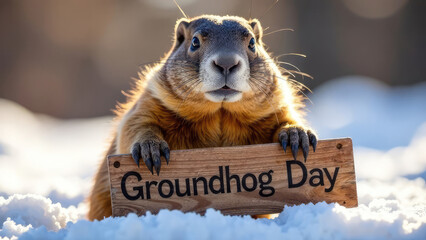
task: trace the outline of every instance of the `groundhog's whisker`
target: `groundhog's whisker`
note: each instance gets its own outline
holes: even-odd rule
[[[266,64],[269,63],[274,64],[282,70],[283,70],[295,78],[297,77],[288,70],[282,67],[280,67],[277,63],[276,65],[276,61],[272,59],[269,60],[263,60],[252,64],[251,66],[259,65],[263,64],[262,65],[266,67]]]
[[[301,75],[302,76],[302,80],[306,80],[303,77],[303,76],[311,79],[315,79],[312,76],[306,73],[294,70],[290,70],[280,66],[277,66],[283,75],[287,75],[287,74],[292,76],[292,77],[296,78],[297,77],[293,74]]]
[[[280,1],[278,0],[277,0],[272,4],[271,5],[266,11],[265,9],[265,11],[259,18],[260,21],[274,6]]]
[[[188,82],[192,81],[193,80],[199,79],[199,75],[198,74],[196,75],[189,75],[192,73],[188,71],[189,72],[183,72],[184,74],[188,74],[188,77],[190,77],[182,80],[181,80],[178,86],[184,85]]]
[[[189,16],[185,13],[181,7],[177,2],[176,0],[173,0],[176,5],[182,14],[185,18],[189,18]]]
[[[252,12],[253,4],[253,0],[251,0],[250,5],[249,14],[249,18],[247,19],[252,19]]]
[[[289,81],[289,83],[291,83],[294,88],[303,95],[304,95],[305,98],[312,103],[312,102],[309,98],[303,91],[305,89],[312,93],[312,90],[305,85],[299,82],[294,79],[288,78],[284,78],[279,76],[273,75],[265,75],[265,80],[268,80],[268,77],[274,77],[282,80]],[[259,83],[265,84],[263,82],[259,81]],[[273,81],[272,84],[274,84]],[[266,83],[265,86],[266,88]]]
[[[188,85],[188,83],[192,84],[193,83],[198,80],[199,80],[199,76],[197,75],[191,78],[187,79],[186,79],[179,83],[179,85],[175,88],[178,89],[179,89],[187,85]]]
[[[295,89],[305,97],[305,99],[306,99],[313,104],[313,103],[310,99],[303,91],[305,89],[309,91],[311,93],[313,93],[311,89],[308,88],[308,87],[301,83],[293,79],[289,78],[287,79],[286,79],[293,87]]]
[[[288,78],[284,78],[279,76],[275,76],[276,78],[281,79],[283,80],[292,82],[292,83],[297,85],[300,86],[301,89],[305,89],[312,93],[312,90],[302,83],[294,79]]]
[[[312,76],[306,73],[298,71],[292,70],[286,70],[289,72],[293,73],[307,77],[311,79],[314,79]]]
[[[189,88],[198,81],[199,81],[199,77],[198,76],[194,76],[196,77],[189,78],[185,80],[182,81],[175,89],[181,90],[180,89],[185,87],[188,88]]]
[[[295,89],[305,97],[305,99],[307,99],[312,105],[313,103],[307,95],[303,92],[301,88],[299,88]],[[311,93],[313,92],[311,91],[310,91]]]
[[[312,90],[308,88],[308,87],[301,83],[293,79],[289,78],[284,78],[279,76],[273,75],[268,75],[264,77],[274,77],[283,80],[288,81],[294,88],[296,90],[303,95],[305,99],[306,99],[313,104],[313,103],[310,99],[303,91],[305,89],[312,93]],[[260,81],[257,83],[264,84],[266,88],[267,87],[265,83]],[[268,78],[265,78],[265,80],[268,80]],[[272,84],[274,84],[273,81]]]
[[[291,73],[295,72],[293,73],[302,73],[299,75],[301,75],[303,80],[304,80],[304,76],[307,75],[312,79],[314,79],[309,75],[307,74],[302,72],[298,67],[293,64],[286,62],[282,61],[278,61],[270,59],[272,60],[270,61],[274,61],[272,62],[279,65],[280,64],[284,64],[292,67],[296,69],[298,71],[293,71],[283,68],[282,69],[284,70],[294,77],[296,77]]]
[[[270,96],[260,87],[254,82],[249,82],[249,84],[252,88],[253,86],[251,84],[255,85],[257,89],[261,91],[264,95],[265,93],[266,98],[265,98],[268,102],[272,108],[274,112],[275,118],[276,116],[277,123],[279,126],[279,121],[278,116],[276,112],[276,106],[275,108],[270,100],[269,101]]]
[[[180,62],[184,64],[191,65],[198,65],[198,63],[194,61],[190,61],[181,59],[176,58],[178,59],[169,58],[171,59],[162,60],[147,62],[140,64],[139,63],[139,67],[150,64],[163,64],[171,62]]]
[[[310,89],[305,85],[293,79],[289,79],[291,78],[287,79],[287,81],[288,81],[295,87],[296,87],[301,90],[306,90],[311,93],[313,93],[311,89]]]
[[[184,97],[179,105],[177,109],[177,111],[178,113],[180,108],[184,102],[191,93],[193,93],[193,91],[201,82],[202,81],[198,81],[191,85],[187,91],[188,92]]]
[[[285,54],[281,54],[274,57],[275,58],[279,58],[285,56],[299,56],[304,58],[308,57],[306,55],[297,53],[283,53]]]
[[[299,73],[303,73],[298,67],[293,64],[287,62],[279,61],[275,61],[275,62],[277,65],[284,64],[292,67],[296,69]],[[291,74],[295,71],[286,70],[288,69],[280,67],[283,69],[288,73],[294,77],[295,78],[296,78],[294,74]],[[304,80],[304,76],[305,75],[301,74],[302,78],[302,80]]]
[[[293,64],[287,62],[281,61],[276,61],[276,63],[280,64],[284,64],[290,66],[294,68],[300,72],[302,71],[298,68],[298,67]]]
[[[284,31],[289,31],[294,32],[294,30],[289,28],[281,28],[283,29],[279,29],[268,33],[263,34],[263,36],[267,36],[272,34]]]

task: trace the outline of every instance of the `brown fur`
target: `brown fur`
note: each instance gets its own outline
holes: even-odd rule
[[[152,139],[165,140],[172,150],[179,149],[241,145],[277,142],[278,134],[281,129],[293,126],[304,128],[301,115],[302,103],[302,97],[297,94],[297,89],[285,79],[280,69],[265,51],[259,37],[258,65],[254,59],[250,68],[251,73],[250,77],[254,79],[252,88],[258,90],[244,93],[242,101],[231,103],[226,102],[220,103],[207,101],[202,94],[195,91],[186,92],[192,88],[190,84],[181,84],[182,79],[192,78],[195,74],[192,64],[179,64],[180,71],[175,71],[177,62],[173,61],[167,62],[174,50],[173,48],[165,57],[165,61],[145,70],[141,75],[137,83],[138,88],[130,94],[128,102],[118,107],[116,120],[117,124],[115,137],[107,154],[116,154],[129,153],[134,143]],[[96,175],[93,189],[89,199],[90,207],[88,218],[92,220],[111,216],[111,206],[106,158],[104,158]],[[249,27],[249,22],[240,18],[228,17],[239,21]],[[220,18],[212,16],[207,16],[211,18]]]

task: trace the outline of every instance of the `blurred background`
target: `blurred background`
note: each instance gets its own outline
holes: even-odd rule
[[[120,91],[130,89],[131,77],[136,77],[140,66],[158,60],[170,48],[175,21],[182,16],[172,0],[98,0],[86,1],[82,0],[64,1],[49,0],[27,1],[1,0],[0,5],[0,97],[16,102],[34,112],[46,114],[60,118],[82,118],[109,115],[116,102],[125,100]],[[273,54],[296,53],[306,54],[307,58],[284,56],[280,60],[294,64],[303,71],[313,76],[315,80],[298,79],[313,90],[327,81],[347,75],[358,75],[370,77],[391,86],[408,85],[424,81],[426,48],[425,16],[426,2],[419,0],[374,0],[310,1],[282,0],[273,6],[274,0],[179,0],[180,5],[190,17],[202,14],[237,15],[248,18],[252,4],[251,16],[261,20],[266,33],[283,28],[291,28],[295,31],[282,31],[265,36],[264,40]]]
[[[68,1],[46,0],[1,0],[0,5],[0,199],[15,194],[39,194],[65,206],[74,205],[84,206],[84,199],[90,191],[92,178],[107,146],[114,105],[125,100],[121,91],[129,89],[141,66],[159,60],[171,46],[175,21],[182,16],[172,0],[78,0]],[[300,78],[296,79],[313,90],[312,94],[305,92],[313,103],[307,101],[307,119],[321,138],[353,137],[357,177],[360,184],[359,195],[362,203],[368,203],[377,196],[368,195],[382,187],[369,191],[370,181],[380,180],[383,188],[398,192],[410,184],[424,190],[413,190],[413,195],[424,201],[425,197],[415,194],[426,194],[426,112],[426,59],[426,0],[345,0],[337,1],[281,0],[273,6],[275,0],[178,0],[189,17],[202,14],[235,15],[260,19],[267,35],[263,38],[273,54],[300,53],[308,57],[284,55],[280,60],[293,64],[314,77],[314,80]],[[395,178],[403,178],[399,188],[392,188]],[[395,194],[379,193],[388,199],[394,199]],[[288,27],[295,31],[275,31]],[[410,198],[401,202],[417,202]]]

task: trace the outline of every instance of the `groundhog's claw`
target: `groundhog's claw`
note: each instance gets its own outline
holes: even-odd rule
[[[165,141],[161,141],[163,142],[160,142],[160,148],[161,152],[165,159],[168,166],[170,159],[170,150],[167,143]]]
[[[311,144],[315,153],[317,143],[317,139],[315,135],[310,130],[306,131],[302,128],[296,127],[291,127],[282,129],[278,136],[278,139],[286,153],[287,145],[289,142],[292,153],[295,160],[297,159],[297,155],[300,145],[302,148],[302,152],[304,157],[305,163],[308,157],[309,149],[309,144]]]
[[[288,136],[287,131],[281,131],[278,136],[278,139],[281,144],[282,147],[285,153],[286,153],[287,147]]]
[[[298,130],[295,128],[290,128],[288,132],[289,132],[289,137],[291,149],[293,156],[296,161],[297,157],[299,146],[299,139]]]
[[[140,149],[139,145],[135,144],[132,148],[132,157],[136,163],[138,167],[140,166],[139,161],[141,157],[140,154]]]
[[[312,145],[314,153],[316,150],[317,143],[317,139],[316,135],[309,130],[308,129],[307,133],[309,137],[309,141]]]
[[[160,156],[164,156],[168,165],[170,156],[170,151],[167,143],[163,140],[159,141],[155,140],[146,140],[141,143],[135,143],[132,148],[132,156],[139,168],[140,165],[140,158],[142,158],[149,171],[153,174],[153,169],[154,167],[158,176],[161,168],[161,160]]]

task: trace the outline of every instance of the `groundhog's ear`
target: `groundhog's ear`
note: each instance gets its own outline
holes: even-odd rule
[[[253,34],[254,33],[256,37],[256,41],[262,40],[261,39],[263,34],[263,30],[261,25],[259,21],[256,19],[251,19],[249,22],[249,23],[253,30]]]
[[[176,22],[175,29],[175,48],[179,47],[184,41],[187,35],[188,28],[189,24],[189,22],[186,18],[182,18]]]

